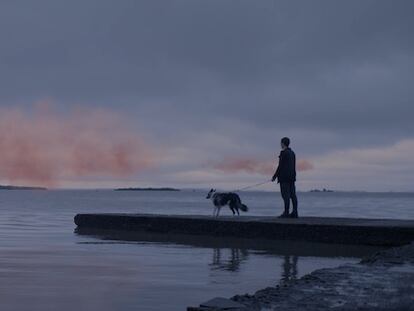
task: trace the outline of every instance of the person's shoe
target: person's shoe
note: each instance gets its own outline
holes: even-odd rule
[[[289,216],[290,215],[286,212],[282,213],[279,217],[278,215],[278,218],[288,218]]]
[[[294,211],[287,216],[290,218],[298,218],[298,212],[296,211]]]

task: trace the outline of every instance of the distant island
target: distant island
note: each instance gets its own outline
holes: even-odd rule
[[[0,185],[0,190],[47,190],[47,188],[41,187],[34,187],[22,186],[4,185]]]
[[[334,190],[330,190],[325,188],[321,189],[323,190],[317,189],[310,190],[310,192],[334,192]]]
[[[180,189],[166,187],[156,188],[149,187],[145,188],[120,188],[114,190],[116,191],[180,191]]]

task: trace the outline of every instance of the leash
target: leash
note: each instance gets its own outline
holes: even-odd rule
[[[267,181],[259,183],[258,183],[244,187],[239,189],[233,190],[230,192],[238,192],[248,189],[255,187],[257,187],[271,182],[273,181]]]

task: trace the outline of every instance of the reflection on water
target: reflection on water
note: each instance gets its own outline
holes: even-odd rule
[[[240,269],[240,266],[242,262],[248,259],[248,249],[231,248],[229,254],[226,254],[226,249],[217,248],[213,248],[213,257],[212,262],[209,266],[214,270],[223,270],[227,271],[236,272]]]
[[[42,311],[47,310],[108,311],[112,310],[135,311],[185,310],[187,305],[195,305],[216,296],[230,297],[235,294],[252,293],[259,289],[300,277],[316,269],[334,267],[344,263],[357,262],[360,258],[373,252],[379,248],[294,242],[290,241],[271,241],[148,233],[127,234],[118,232],[77,231],[74,235],[73,216],[77,213],[112,212],[125,212],[129,213],[146,212],[176,214],[211,214],[211,206],[204,198],[205,192],[143,193],[125,193],[110,191],[32,191],[26,192],[0,192],[0,311]],[[408,208],[414,197],[410,195],[402,196],[390,195],[388,199],[380,195],[366,195],[330,194],[324,197],[312,195],[302,198],[303,213],[338,216],[354,213],[353,204],[364,200],[363,208],[358,208],[358,213],[367,218],[374,212],[385,217],[388,213],[387,206],[392,206],[392,214],[413,219],[413,210]],[[243,200],[249,201],[254,215],[276,215],[280,209],[280,198],[275,194],[244,193]],[[384,201],[379,210],[376,202],[368,204],[373,199]]]
[[[243,263],[249,259],[249,254],[253,251],[255,255],[262,254],[267,254],[244,248],[224,248],[214,247],[212,250],[212,257],[211,261],[208,265],[212,271],[219,270],[233,272],[239,272]],[[281,270],[280,283],[284,283],[298,278],[298,255],[284,255],[279,257],[283,260],[281,266]],[[134,244],[139,245],[140,241],[131,241],[131,239],[136,239],[133,234],[119,232],[115,232],[113,237],[119,239],[121,235],[126,239],[130,239],[130,241],[123,241],[119,240],[113,241],[97,241],[79,242],[79,244],[99,244],[103,245],[108,244],[108,245],[119,244]],[[190,240],[197,240],[198,237],[188,235],[186,237]],[[104,239],[108,239],[112,235],[103,233]],[[97,236],[96,229],[92,235]],[[174,241],[174,238],[170,236],[170,241]],[[377,248],[374,249],[368,248],[372,251],[377,250]],[[83,235],[88,235],[87,233],[83,233]],[[278,244],[283,242],[279,240]],[[338,247],[336,245],[332,248]],[[144,232],[142,235],[146,235]],[[206,237],[202,237],[204,240]]]
[[[213,251],[212,261],[209,265],[211,270],[221,270],[234,272],[238,272],[241,268],[241,264],[248,259],[249,255],[249,250],[245,249],[236,248],[226,249],[218,248],[214,248]],[[282,267],[280,279],[280,283],[283,284],[298,278],[298,256],[292,255],[294,256],[285,255],[280,257],[283,259],[282,263]]]
[[[48,233],[37,233],[35,229],[30,234],[14,236],[12,243],[0,243],[0,297],[2,311],[73,310],[75,304],[77,310],[97,310],[101,311],[120,310],[150,310],[154,311],[169,310],[175,311],[184,310],[187,305],[196,305],[213,297],[218,296],[230,297],[236,294],[252,293],[259,289],[277,284],[284,280],[299,277],[316,269],[336,266],[348,262],[357,262],[359,257],[373,252],[376,248],[366,248],[290,242],[283,241],[277,242],[178,235],[140,234],[81,232],[71,236],[58,231],[52,231]]]
[[[298,266],[298,256],[289,256],[285,255],[284,257],[283,255],[283,268],[281,278],[281,283],[286,283],[293,280],[296,280],[298,275],[297,264]]]
[[[186,276],[181,275],[181,280],[188,278],[186,282],[197,280],[202,280],[202,289],[197,290],[194,286],[184,297],[180,295],[181,290],[179,284],[169,291],[168,298],[169,302],[172,294],[177,300],[177,305],[170,305],[171,310],[184,310],[185,305],[195,305],[210,298],[217,296],[231,297],[236,294],[252,293],[262,288],[288,282],[296,279],[319,268],[335,267],[344,263],[353,263],[359,261],[361,257],[382,249],[377,247],[365,247],[349,245],[334,245],[294,241],[272,241],[175,234],[164,234],[144,232],[135,232],[105,231],[90,229],[77,229],[77,234],[81,236],[88,236],[101,240],[92,243],[130,243],[139,245],[156,245],[161,248],[180,248],[184,254],[183,246],[188,252],[184,264],[188,273]],[[196,270],[191,270],[190,266],[198,261]],[[208,268],[209,274],[203,275],[204,268]],[[202,257],[198,257],[194,254],[203,253]],[[160,275],[164,273],[161,267]]]

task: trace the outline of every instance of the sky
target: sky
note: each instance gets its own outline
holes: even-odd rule
[[[168,0],[163,1],[53,0],[25,1],[0,1],[0,184],[42,185],[59,188],[89,188],[135,186],[172,186],[176,187],[234,189],[270,179],[277,162],[282,137],[289,136],[298,161],[298,190],[325,188],[341,190],[382,191],[414,191],[414,18],[414,2],[401,0],[295,1]],[[266,184],[260,190],[276,189],[276,184]]]

